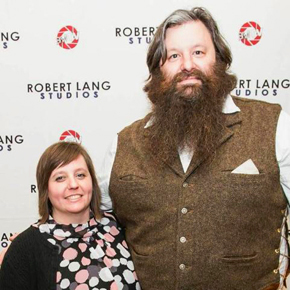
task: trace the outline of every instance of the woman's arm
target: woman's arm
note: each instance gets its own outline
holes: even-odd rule
[[[0,273],[0,289],[11,290],[34,290],[32,283],[31,276],[31,269],[30,264],[31,266],[29,251],[29,245],[26,245],[25,241],[20,236],[11,244],[6,253],[2,262]]]

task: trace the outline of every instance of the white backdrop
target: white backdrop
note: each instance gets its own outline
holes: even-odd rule
[[[93,0],[80,1],[74,0],[0,0],[0,182],[0,249],[7,246],[7,239],[11,233],[18,232],[26,228],[38,218],[35,170],[37,162],[42,152],[51,144],[67,136],[76,136],[88,150],[98,168],[106,151],[117,132],[135,120],[144,116],[151,108],[142,89],[148,74],[146,63],[146,51],[157,26],[175,9],[184,8],[188,9],[194,6],[204,6],[212,13],[232,50],[233,56],[232,70],[238,75],[239,83],[233,94],[281,104],[285,111],[290,113],[289,89],[290,49],[289,0],[246,0],[242,1],[216,0],[193,1],[185,0],[109,0],[105,1]],[[61,46],[72,47],[68,50]]]

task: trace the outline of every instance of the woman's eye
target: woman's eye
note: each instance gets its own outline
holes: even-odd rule
[[[64,176],[58,176],[58,178],[57,176],[55,180],[58,182],[63,181],[64,180]]]
[[[80,178],[84,178],[85,176],[85,174],[84,173],[81,173],[77,174],[77,177]]]

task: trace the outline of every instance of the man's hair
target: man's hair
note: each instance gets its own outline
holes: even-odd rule
[[[100,206],[100,192],[97,181],[94,167],[91,159],[87,152],[80,144],[73,142],[58,142],[48,147],[44,152],[40,158],[37,166],[36,175],[38,189],[38,193],[39,199],[38,203],[40,219],[40,223],[45,223],[52,212],[52,205],[49,199],[48,194],[48,185],[49,179],[53,170],[60,166],[63,166],[68,164],[77,158],[81,155],[84,159],[88,168],[92,181],[92,198],[90,204],[90,208],[97,219],[101,217]]]
[[[180,25],[190,21],[201,21],[205,25],[209,32],[211,36],[215,49],[217,57],[220,61],[224,63],[227,70],[230,66],[232,61],[232,57],[231,52],[224,38],[220,33],[217,25],[215,21],[209,12],[204,8],[200,7],[196,7],[190,10],[177,10],[173,12],[170,16],[168,16],[158,28],[156,32],[153,40],[149,48],[147,56],[147,64],[150,74],[148,80],[151,78],[153,72],[160,67],[160,60],[162,64],[164,64],[167,56],[165,44],[165,40],[166,30],[171,27]]]

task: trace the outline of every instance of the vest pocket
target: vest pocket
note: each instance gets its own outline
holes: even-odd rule
[[[253,262],[257,259],[258,255],[258,253],[257,252],[253,252],[253,253],[245,255],[226,255],[221,258],[221,261],[225,263],[238,263],[236,264],[243,263],[249,263]]]
[[[126,174],[121,176],[120,175],[119,180],[123,181],[132,182],[145,181],[148,179],[144,176],[131,174]]]

